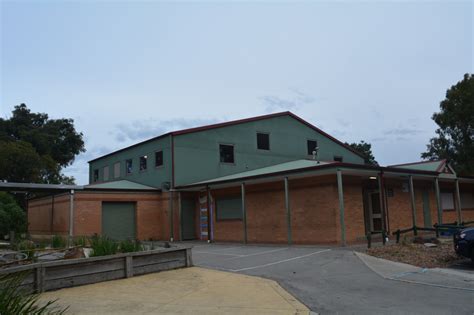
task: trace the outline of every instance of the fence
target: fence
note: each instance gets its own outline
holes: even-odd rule
[[[22,283],[22,287],[32,292],[41,292],[117,279],[133,277],[133,276],[173,269],[192,266],[191,247],[183,247],[181,248],[172,248],[119,254],[106,256],[65,260],[37,263],[0,270],[0,275],[24,272],[27,274]]]

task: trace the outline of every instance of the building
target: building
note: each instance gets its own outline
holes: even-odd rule
[[[351,243],[365,241],[367,233],[384,231],[391,232],[399,228],[431,226],[436,223],[474,220],[474,178],[458,177],[446,161],[433,161],[383,167],[364,165],[364,158],[343,143],[290,112],[279,113],[178,131],[168,133],[100,157],[90,161],[90,184],[70,192],[30,200],[28,209],[30,233],[34,235],[68,234],[75,235],[105,234],[114,238],[127,238],[171,240],[199,239],[217,241],[315,244],[322,243]]]

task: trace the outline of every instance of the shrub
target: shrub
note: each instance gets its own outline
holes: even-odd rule
[[[93,251],[91,255],[92,256],[97,256],[112,255],[117,253],[118,251],[118,247],[119,247],[117,242],[112,240],[105,236],[100,236],[96,234],[90,238],[90,245]]]
[[[6,193],[0,192],[0,236],[8,235],[10,231],[14,231],[17,234],[25,233],[27,229],[27,219],[25,211],[18,205],[13,197]]]
[[[121,241],[119,245],[120,251],[120,252],[124,253],[141,251],[142,250],[142,246],[139,241],[131,240],[123,240],[125,241]]]
[[[10,274],[0,275],[0,314],[4,315],[17,314],[24,315],[31,314],[35,315],[46,314],[64,314],[68,308],[60,308],[54,305],[57,301],[55,300],[44,303],[38,301],[40,295],[36,294],[28,294],[25,290],[20,287],[23,280],[29,274],[25,273],[18,273],[14,274]]]
[[[74,246],[86,247],[88,243],[87,240],[88,239],[84,236],[79,236],[75,238],[74,239]]]
[[[56,249],[57,248],[65,248],[67,243],[65,238],[59,235],[54,235],[51,240],[51,247]]]

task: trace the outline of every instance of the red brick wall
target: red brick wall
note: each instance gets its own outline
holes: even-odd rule
[[[103,201],[120,202],[136,202],[136,224],[137,238],[143,240],[153,239],[168,240],[170,236],[169,221],[169,198],[168,193],[132,193],[128,192],[110,193],[76,192],[74,199],[74,235],[91,235],[95,233],[101,234],[101,210]],[[55,198],[53,228],[50,227],[51,217],[51,198],[45,198],[30,200],[28,207],[29,232],[32,234],[67,234],[69,229],[69,195],[57,195]],[[175,198],[175,225],[174,229],[175,233],[175,238],[179,238],[179,215],[177,198]]]

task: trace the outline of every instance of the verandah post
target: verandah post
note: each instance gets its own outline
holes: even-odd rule
[[[462,215],[461,210],[462,212],[461,206],[461,202],[459,185],[459,181],[457,178],[455,181],[455,187],[456,199],[456,203],[455,201],[456,207],[457,219],[458,225],[461,225],[463,220],[462,219]]]
[[[412,175],[409,175],[409,188],[411,201],[412,215],[412,223],[415,237],[417,235],[417,231],[416,228],[417,224],[416,219],[416,210],[415,195],[414,190],[413,179]]]
[[[386,227],[385,216],[385,211],[384,192],[383,174],[382,172],[377,175],[379,190],[379,200],[381,213],[382,229],[382,241],[385,246],[386,241],[385,232]]]
[[[289,245],[293,244],[292,243],[292,239],[291,220],[290,201],[289,200],[289,186],[288,177],[284,177],[285,197],[285,206],[286,210],[287,228],[287,240]]]
[[[438,225],[441,225],[442,223],[442,207],[440,195],[439,180],[438,178],[435,178],[435,190],[437,207],[438,221]]]
[[[342,172],[341,170],[337,170],[337,184],[338,190],[339,208],[341,232],[341,242],[344,247],[346,244],[345,226],[344,213],[344,200],[343,189],[342,176]]]
[[[242,183],[241,185],[241,189],[242,215],[243,233],[243,240],[246,245],[247,242],[247,224],[246,213],[245,194],[245,183]]]

